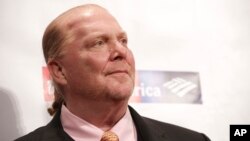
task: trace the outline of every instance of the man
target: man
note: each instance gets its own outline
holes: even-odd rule
[[[19,141],[74,141],[103,141],[110,137],[115,140],[126,141],[208,141],[209,139],[204,135],[200,133],[169,124],[142,117],[132,108],[128,106],[128,100],[132,93],[134,87],[135,71],[135,65],[133,55],[127,45],[128,40],[126,33],[120,26],[114,17],[105,9],[97,5],[89,4],[70,9],[55,19],[47,28],[44,34],[43,41],[43,49],[46,62],[55,87],[55,101],[52,108],[48,111],[55,116],[49,124],[34,131],[27,135],[16,140]]]

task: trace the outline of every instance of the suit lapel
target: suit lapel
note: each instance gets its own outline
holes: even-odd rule
[[[129,109],[135,125],[136,127],[138,139],[138,141],[163,141],[167,139],[164,139],[164,135],[163,131],[155,129],[154,127],[150,126],[149,120],[139,115],[133,108],[129,106]]]

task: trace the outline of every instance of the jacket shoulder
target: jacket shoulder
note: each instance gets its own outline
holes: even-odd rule
[[[196,131],[191,130],[186,128],[171,124],[163,122],[148,118],[144,117],[143,118],[144,120],[151,128],[152,129],[156,132],[161,133],[163,133],[163,136],[166,138],[178,141],[180,140],[201,141],[210,141],[210,140],[207,136],[202,133],[200,133]]]
[[[63,141],[61,140],[68,141],[73,141],[73,140],[63,129],[62,124],[61,126],[60,115],[60,111],[58,111],[50,122],[45,126],[40,127],[26,135],[23,136],[15,140],[16,141]]]
[[[45,126],[38,128],[35,130],[15,140],[16,141],[42,141],[44,134],[44,133],[46,130],[46,126]]]

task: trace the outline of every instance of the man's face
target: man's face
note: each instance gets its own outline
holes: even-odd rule
[[[62,51],[64,55],[60,60],[67,83],[66,90],[72,97],[83,98],[86,100],[117,100],[115,101],[123,100],[127,100],[130,96],[133,90],[135,73],[135,67],[133,55],[127,46],[127,38],[126,34],[119,25],[114,18],[107,13],[88,13],[77,13],[81,16],[75,16],[69,24],[67,24],[66,31],[67,38],[66,45]]]

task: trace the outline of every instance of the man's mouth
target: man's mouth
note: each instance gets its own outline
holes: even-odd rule
[[[108,75],[121,74],[127,74],[128,75],[129,74],[127,70],[117,70],[109,72],[106,74]]]

